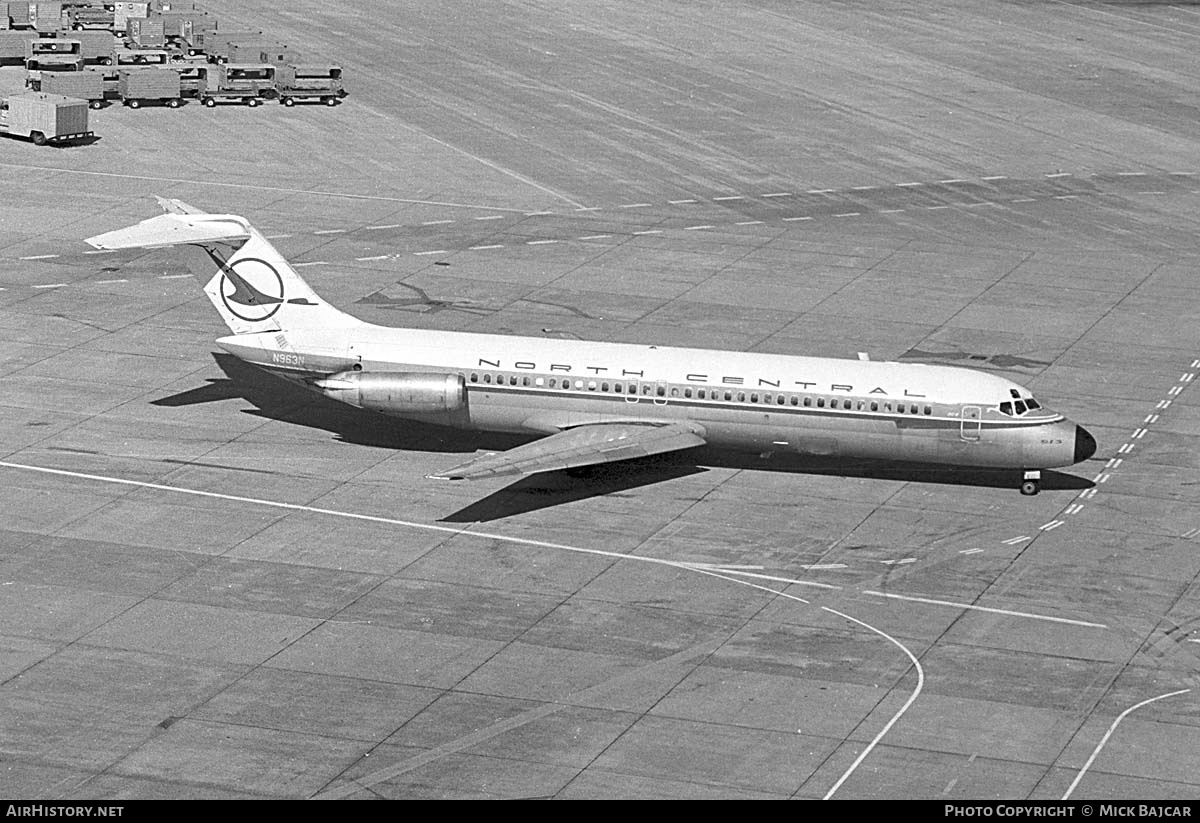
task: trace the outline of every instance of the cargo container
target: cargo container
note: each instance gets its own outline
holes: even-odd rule
[[[30,24],[37,30],[43,32],[53,32],[64,28],[63,3],[59,0],[39,0],[28,3]]]
[[[274,45],[268,48],[263,48],[254,59],[262,63],[271,63],[277,65],[298,64],[302,62],[302,56],[299,51],[287,46],[281,45]]]
[[[82,46],[80,40],[67,38],[39,38],[26,40],[25,61],[26,69],[30,71],[81,71],[83,66]]]
[[[114,31],[125,32],[127,21],[132,18],[147,18],[149,11],[149,2],[114,2]]]
[[[168,12],[152,13],[150,19],[162,22],[164,38],[169,42],[182,40],[185,26],[199,24],[202,29],[216,31],[216,18],[199,11],[185,11],[175,12]]]
[[[97,109],[102,107],[106,98],[103,76],[99,72],[89,71],[80,71],[76,72],[45,72],[30,87],[34,90],[88,101],[90,108]]]
[[[263,48],[269,48],[274,42],[260,31],[241,31],[239,32],[221,32],[215,36],[208,38],[208,47],[207,52],[210,62],[238,62],[230,59],[230,52],[237,45],[248,44],[257,46],[256,51],[260,52]],[[257,62],[257,53],[254,58]]]
[[[98,67],[91,67],[85,66],[84,74],[94,74],[100,77],[105,100],[113,100],[119,98],[119,72],[117,68],[108,66]]]
[[[165,46],[164,27],[162,20],[150,18],[129,18],[126,23],[126,39],[133,48],[161,48]]]
[[[27,48],[26,42],[33,39],[37,39],[38,33],[33,31],[25,30],[9,30],[0,32],[0,64],[9,63],[24,63]]]
[[[316,100],[331,106],[336,105],[347,94],[342,85],[342,70],[340,66],[325,64],[308,64],[292,65],[277,66],[276,75],[276,85],[280,101],[283,105],[292,106],[298,100]]]
[[[161,103],[171,108],[178,108],[182,103],[179,72],[169,68],[143,68],[128,70],[120,70],[118,94],[126,106],[136,109],[147,103]]]
[[[114,51],[119,45],[119,41],[110,31],[102,30],[77,30],[69,33],[68,38],[78,40],[81,44],[81,52],[85,65],[92,64],[111,64]]]
[[[88,101],[40,92],[27,92],[12,95],[0,101],[0,134],[29,139],[37,145],[67,142],[94,136],[88,129]]]
[[[258,105],[262,99],[271,99],[277,95],[275,76],[276,67],[268,64],[245,64],[223,63],[198,68],[204,73],[206,81],[205,88],[201,93],[201,101],[205,106],[212,107],[219,101],[232,101],[243,102],[252,107]]]

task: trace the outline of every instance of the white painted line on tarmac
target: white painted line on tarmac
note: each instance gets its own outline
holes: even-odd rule
[[[651,203],[634,203],[632,204],[623,204],[618,207],[621,208],[627,208],[627,209],[648,207],[652,205]]]
[[[420,225],[427,226],[440,225],[451,224],[457,221],[449,219],[443,219],[445,220],[425,221]]]
[[[125,283],[130,281],[124,278],[119,279],[115,279],[101,280],[95,281],[96,284],[106,284]]]
[[[861,216],[861,212],[848,212],[846,213],[838,213],[833,216],[839,218]]]
[[[1084,627],[1106,629],[1107,625],[1071,619],[1004,609],[987,607],[966,603],[903,595],[868,590],[862,593],[866,595],[963,609],[967,610],[980,611],[1014,617],[1024,618],[1079,626]]]
[[[492,244],[490,245],[481,245],[473,246],[469,247],[469,250],[486,250],[502,248],[505,246],[502,244]]]
[[[802,221],[809,221],[813,219],[811,216],[799,216],[795,217],[786,217],[782,218],[783,222]]]
[[[647,235],[662,234],[664,230],[641,230],[632,232],[633,235]]]
[[[1001,542],[1005,545],[1015,545],[1018,543],[1033,539],[1029,536],[1018,536],[1002,541]]]
[[[98,250],[84,251],[83,254],[91,255],[98,254],[107,254],[116,253],[116,250],[108,249]]]
[[[759,225],[763,224],[764,221],[758,220],[752,220],[748,221],[741,221],[734,224],[738,226]]]
[[[176,275],[163,275],[158,278],[161,279],[178,279],[189,278],[189,279],[193,276],[189,274],[178,274]]]
[[[688,226],[683,229],[689,231],[711,229],[715,227],[712,225],[696,225],[694,226]]]
[[[376,256],[360,257],[354,259],[359,262],[368,261],[373,261],[378,260],[387,259],[388,255],[380,255]]]
[[[342,233],[346,233],[348,231],[345,229],[330,229],[328,230],[320,230],[312,232],[315,235],[325,235]]]
[[[272,235],[265,235],[264,237],[269,240],[274,239],[283,239],[293,237],[293,234],[276,234]]]
[[[668,203],[673,205],[684,204],[690,204],[698,202],[696,199],[681,199],[677,200],[669,200]]]
[[[404,224],[388,224],[386,225],[376,225],[364,227],[368,230],[379,230],[399,228]],[[474,218],[477,219],[493,219],[491,218]]]
[[[328,265],[327,261],[312,261],[313,262],[290,263],[294,267],[303,267],[321,265]]]
[[[1060,520],[1056,519],[1049,522],[1039,527],[1039,530],[1045,531],[1049,531],[1057,528],[1063,525],[1065,521]]]
[[[1135,710],[1153,702],[1188,692],[1191,689],[1182,689],[1154,697],[1138,703],[1121,713],[1112,723],[1094,750],[1069,787],[1062,799],[1068,800],[1103,748],[1106,744],[1118,725],[1125,717]]]
[[[28,256],[17,258],[20,260],[28,261],[31,260],[35,260],[50,259],[59,257],[61,255],[55,254],[44,254],[46,255]]]
[[[559,241],[555,239],[545,239],[541,240],[535,240],[527,241],[525,245],[544,245],[558,243]]]
[[[970,548],[972,549],[962,550],[958,553],[965,555],[975,554],[977,553],[981,553],[985,550],[981,548]]]
[[[1008,179],[1007,176],[1001,175],[994,175],[992,176],[986,176],[980,179],[987,181],[1001,180]]]
[[[422,251],[412,253],[416,256],[425,256],[429,255],[444,254],[448,252],[445,250],[429,250],[427,251]]]
[[[577,239],[582,240],[590,240],[605,239],[610,238],[614,235],[608,234],[599,234],[597,235],[582,236]]]
[[[711,199],[715,202],[727,201],[736,200],[741,200],[746,198],[741,195],[732,195],[730,196],[726,196],[714,197]]]
[[[806,192],[812,194],[816,194],[831,193],[837,191],[834,189],[813,189]]]
[[[792,196],[794,195],[790,192],[774,192],[770,193],[766,193],[759,196],[766,198],[774,198]]]
[[[58,283],[54,284],[45,284],[35,285],[31,288],[40,289],[52,289],[57,288],[64,287],[69,284],[63,283]]]
[[[1155,414],[1150,414],[1142,421],[1146,424],[1151,424],[1155,423],[1159,419],[1159,415]]]

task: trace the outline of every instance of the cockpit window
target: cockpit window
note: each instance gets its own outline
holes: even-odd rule
[[[1001,412],[1006,415],[1011,416],[1013,415],[1013,407],[1011,402],[1002,402],[999,407]]]
[[[1027,407],[1031,410],[1040,408],[1040,404],[1032,398],[1027,398],[1026,403]]]
[[[1011,397],[1015,399],[1019,399],[1021,397],[1020,396],[1019,392],[1015,389],[1010,389],[1010,393]]]
[[[1018,400],[1014,402],[1014,407],[1017,415],[1023,415],[1027,410],[1026,404],[1022,400]]]

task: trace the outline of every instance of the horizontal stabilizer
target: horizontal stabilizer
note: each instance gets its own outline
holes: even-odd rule
[[[249,238],[251,229],[244,219],[233,215],[215,215],[183,212],[185,205],[176,201],[169,201],[172,207],[180,209],[141,222],[131,227],[113,231],[88,238],[85,242],[98,249],[111,250],[137,248],[155,248],[189,244],[201,245],[219,243],[239,244]]]
[[[428,476],[432,479],[478,479],[497,476],[536,473],[613,462],[705,445],[702,427],[683,422],[664,425],[612,423],[585,425],[563,431],[505,452],[485,454],[454,468]]]

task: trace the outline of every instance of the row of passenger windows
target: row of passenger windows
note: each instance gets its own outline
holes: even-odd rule
[[[549,378],[520,375],[475,372],[467,377],[472,384],[519,386],[597,392],[631,396],[639,395],[654,398],[676,398],[769,404],[780,406],[808,407],[920,415],[932,415],[933,411],[930,405],[879,400],[815,397],[808,395],[694,387],[690,386],[670,386],[664,383],[612,381],[572,378]]]

